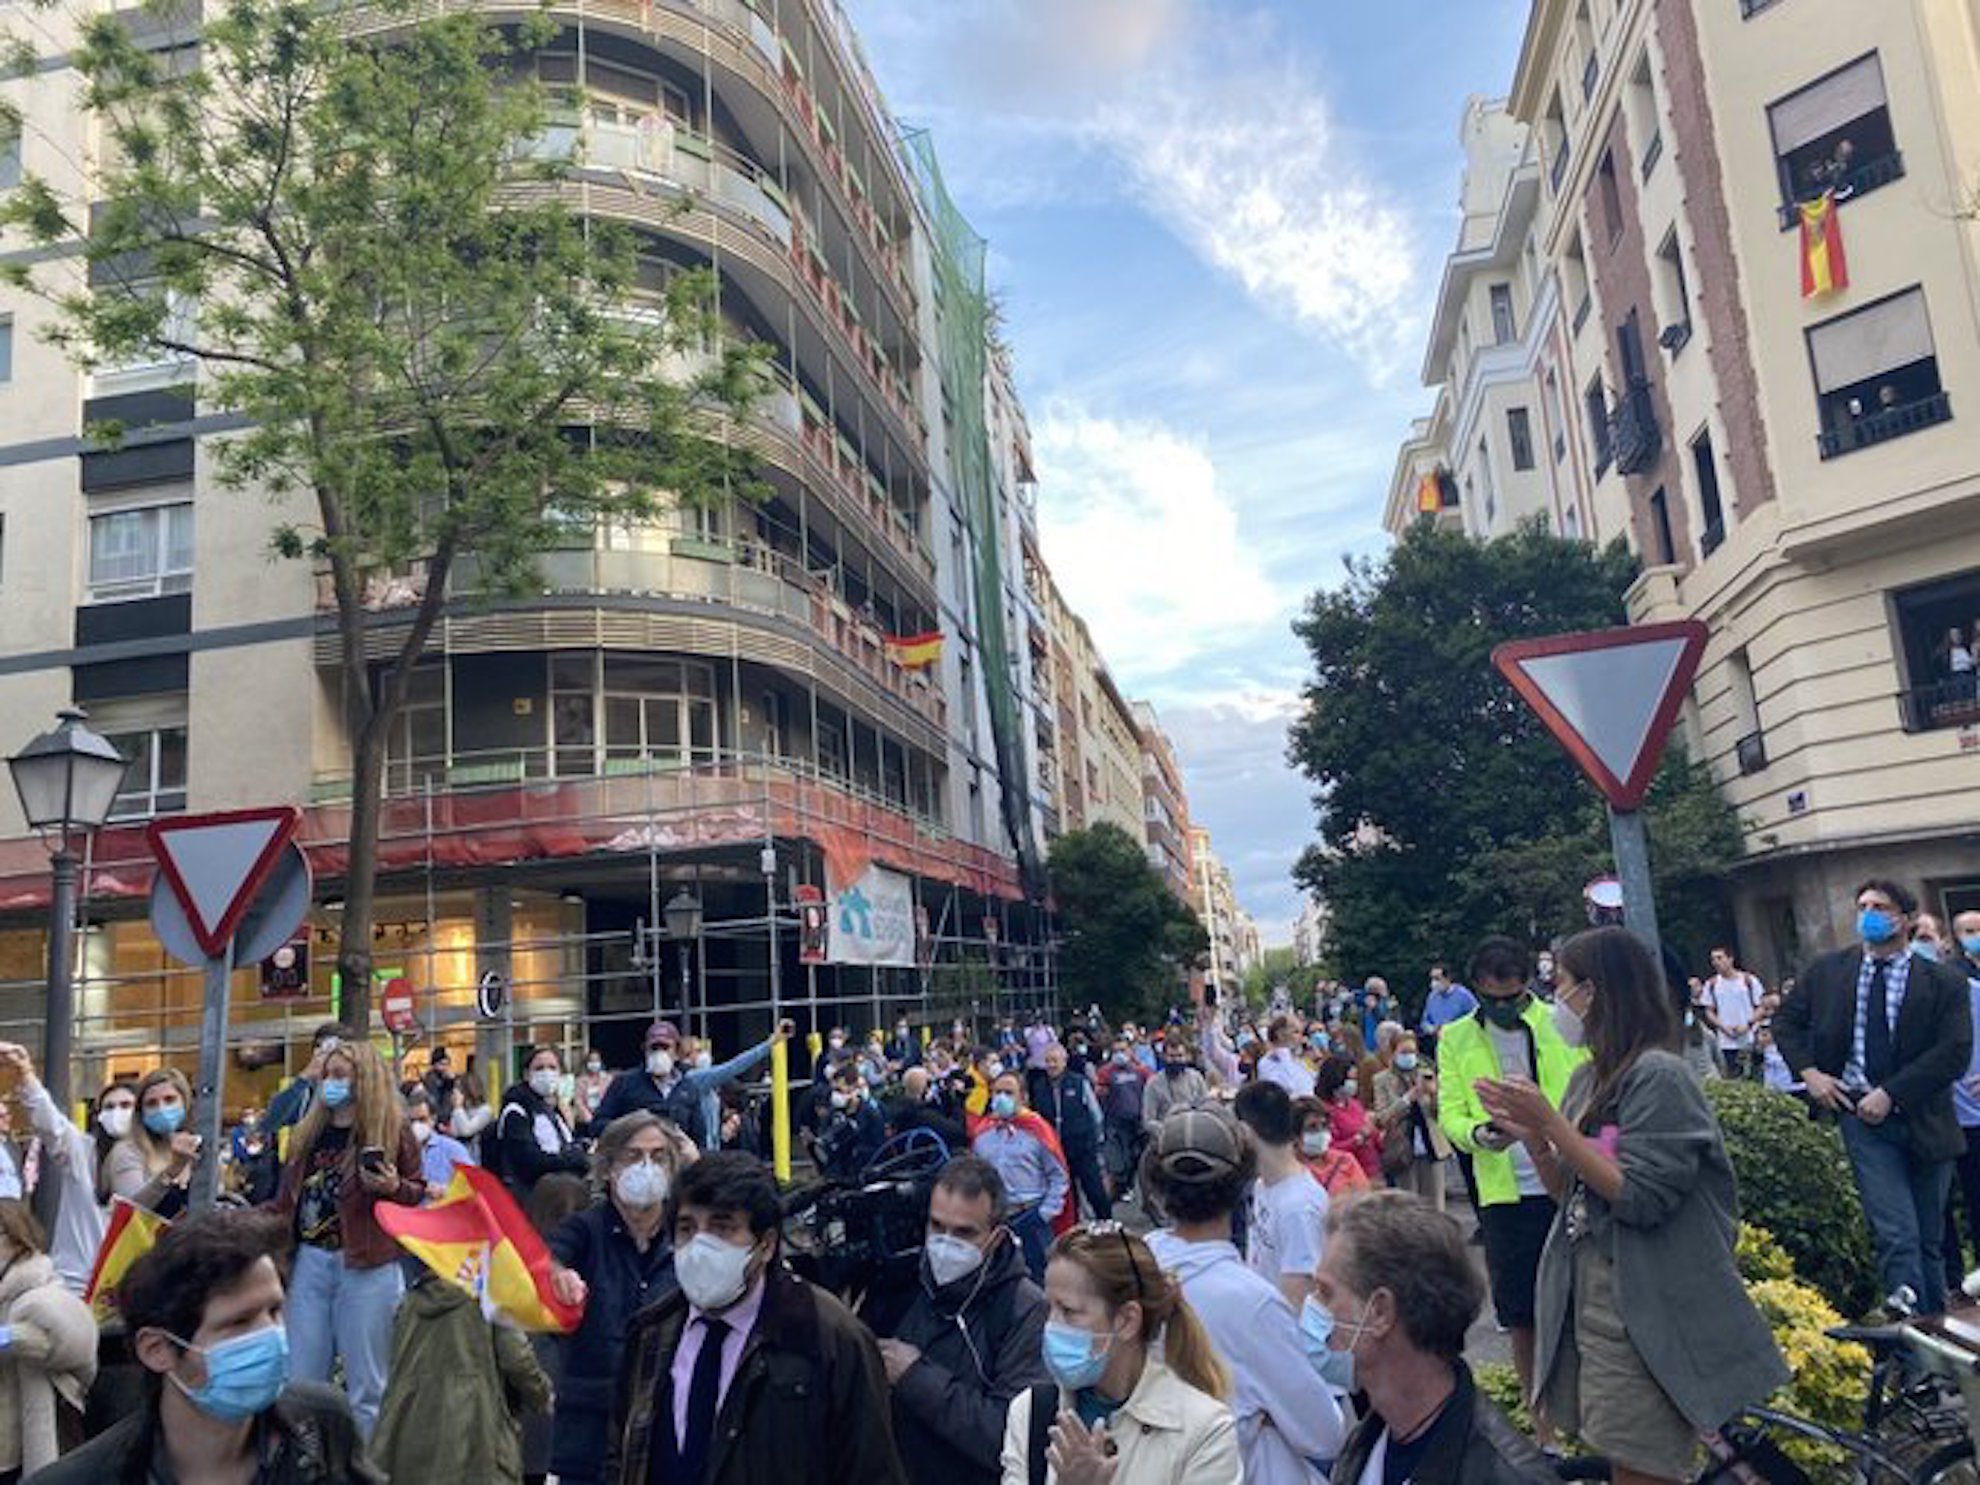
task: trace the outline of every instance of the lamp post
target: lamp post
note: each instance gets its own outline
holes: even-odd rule
[[[28,824],[42,835],[50,850],[52,877],[46,1018],[41,1072],[44,1083],[57,1107],[67,1108],[70,1091],[70,1066],[74,1019],[72,946],[79,874],[78,848],[107,820],[129,763],[108,741],[85,726],[85,712],[73,707],[59,711],[57,727],[33,740],[7,762]]]
[[[663,909],[663,916],[668,936],[676,945],[682,995],[682,1015],[686,1017],[690,1003],[690,952],[702,929],[703,904],[690,890],[683,888],[667,901]]]

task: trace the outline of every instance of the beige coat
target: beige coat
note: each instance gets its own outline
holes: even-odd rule
[[[80,1409],[97,1372],[97,1329],[87,1307],[61,1285],[50,1258],[39,1253],[21,1257],[0,1274],[0,1323],[11,1327],[11,1343],[0,1351],[0,1471],[19,1468],[28,1476],[57,1459],[57,1397]]]
[[[1411,1106],[1406,1096],[1417,1080],[1414,1072],[1407,1077],[1393,1067],[1385,1067],[1375,1075],[1373,1117],[1382,1130],[1385,1151],[1396,1148],[1410,1152],[1410,1164],[1416,1159],[1413,1143],[1409,1138],[1409,1111]],[[1438,1120],[1438,1105],[1436,1099],[1419,1096],[1432,1160],[1442,1161],[1451,1155],[1452,1147]]]
[[[1243,1485],[1243,1465],[1233,1416],[1227,1406],[1189,1386],[1151,1356],[1135,1390],[1110,1421],[1108,1433],[1118,1449],[1117,1485]],[[1014,1398],[1009,1408],[1002,1451],[1002,1485],[1029,1485],[1028,1451],[1032,1391],[1028,1388]],[[1070,1396],[1061,1392],[1061,1408],[1073,1407]],[[1056,1471],[1047,1471],[1048,1485],[1056,1485]]]

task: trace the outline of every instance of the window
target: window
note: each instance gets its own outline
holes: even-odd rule
[[[1691,444],[1692,460],[1698,483],[1700,509],[1703,526],[1700,538],[1701,556],[1709,556],[1723,542],[1725,534],[1724,513],[1713,442],[1708,428],[1700,432]]]
[[[1635,150],[1641,178],[1648,181],[1663,151],[1659,110],[1648,50],[1638,58],[1622,100],[1628,127],[1628,136]]]
[[[1609,242],[1612,246],[1621,238],[1624,223],[1622,206],[1613,151],[1605,152],[1598,167],[1598,186],[1604,226]]]
[[[1598,478],[1608,467],[1612,454],[1609,409],[1606,393],[1598,374],[1589,384],[1584,393],[1584,403],[1595,461],[1595,473]]]
[[[1515,341],[1517,335],[1511,284],[1493,284],[1489,290],[1490,304],[1495,343],[1502,345]]]
[[[1748,651],[1742,647],[1728,655],[1725,668],[1729,703],[1732,709],[1736,759],[1742,774],[1752,774],[1764,769],[1767,762],[1757,709],[1757,704]]]
[[[1512,465],[1514,469],[1531,469],[1533,465],[1533,420],[1523,407],[1506,408],[1506,438],[1512,445]]]
[[[1663,328],[1659,336],[1659,342],[1674,358],[1691,337],[1692,331],[1688,289],[1679,239],[1674,226],[1658,248],[1655,264],[1657,309]]]
[[[1660,487],[1650,498],[1648,505],[1651,539],[1656,565],[1672,566],[1676,560],[1676,551],[1670,519],[1666,492]]]
[[[12,377],[13,321],[11,317],[0,317],[0,386],[9,383]]]
[[[158,814],[184,811],[187,800],[187,699],[183,692],[103,702],[92,707],[91,724],[130,762],[109,817],[112,821],[140,819]]]
[[[124,361],[103,360],[93,373],[98,390],[134,391],[152,385],[166,385],[190,375],[190,357],[183,352],[156,345],[136,347]],[[162,296],[166,308],[157,330],[158,338],[181,346],[192,343],[196,332],[192,301],[175,291],[165,289],[152,280],[102,287],[96,292],[115,294],[126,302]]]
[[[99,602],[149,597],[190,590],[193,567],[193,504],[186,501],[95,513],[89,518],[88,565],[89,602]]]
[[[1783,203],[1816,199],[1831,189],[1841,201],[1901,178],[1904,172],[1886,100],[1885,85],[1878,56],[1872,52],[1770,106],[1769,117]],[[1783,228],[1795,225],[1793,212],[1783,211]]]
[[[1562,188],[1569,159],[1568,139],[1561,97],[1558,90],[1550,97],[1542,125],[1542,138],[1544,147],[1550,159],[1550,184],[1554,192],[1559,193]]]
[[[388,794],[420,793],[429,787],[445,789],[449,758],[446,666],[441,661],[419,665],[412,673],[404,706],[387,734],[386,789]]]
[[[18,124],[0,118],[0,190],[8,190],[20,184],[22,163],[21,154],[21,132]]]
[[[1578,335],[1589,318],[1592,302],[1591,285],[1582,238],[1578,232],[1570,241],[1563,258],[1564,268],[1563,301],[1574,306],[1572,313],[1572,331]]]
[[[1980,621],[1980,569],[1892,594],[1889,608],[1896,631],[1893,638],[1902,689],[1898,695],[1904,729],[1913,732],[1980,724],[1980,690],[1971,664],[1975,655],[1976,623]]]
[[[1941,385],[1923,292],[1916,287],[1810,329],[1807,333],[1820,411],[1820,456],[1829,459],[1951,420],[1949,397]]]

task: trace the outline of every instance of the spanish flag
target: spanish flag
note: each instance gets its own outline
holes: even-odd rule
[[[168,1223],[156,1214],[120,1196],[114,1199],[113,1212],[97,1254],[83,1298],[100,1325],[116,1314],[116,1287],[133,1263],[150,1249]]]
[[[939,630],[911,636],[887,636],[885,642],[888,654],[895,662],[905,668],[922,668],[936,663],[941,657],[944,637]]]
[[[1417,492],[1417,509],[1420,514],[1435,514],[1443,508],[1443,501],[1440,477],[1437,472],[1431,471],[1420,476]]]
[[[380,1225],[439,1276],[475,1296],[490,1319],[502,1319],[525,1331],[568,1334],[577,1328],[584,1310],[558,1302],[551,1290],[552,1259],[547,1248],[498,1178],[476,1166],[458,1165],[444,1194],[429,1206],[411,1207],[381,1202],[372,1209]]]
[[[1849,284],[1847,263],[1834,194],[1832,189],[1817,200],[1799,204],[1802,298],[1809,299],[1846,289]]]

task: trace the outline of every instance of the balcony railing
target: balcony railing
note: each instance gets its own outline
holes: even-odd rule
[[[1903,728],[1909,733],[1980,725],[1980,679],[1969,673],[1900,692],[1898,698]]]
[[[1906,174],[1902,152],[1893,150],[1890,154],[1872,159],[1830,182],[1839,204],[1902,178]],[[1800,222],[1800,202],[1786,202],[1779,206],[1779,225],[1782,232],[1794,230]]]
[[[1941,391],[1924,399],[1879,410],[1854,419],[1839,427],[1823,430],[1818,436],[1820,455],[1826,461],[1872,445],[1892,440],[1951,420],[1949,392]]]
[[[1661,430],[1657,420],[1649,382],[1642,378],[1635,378],[1610,412],[1610,441],[1618,474],[1627,476],[1643,472],[1654,465],[1661,451]]]

